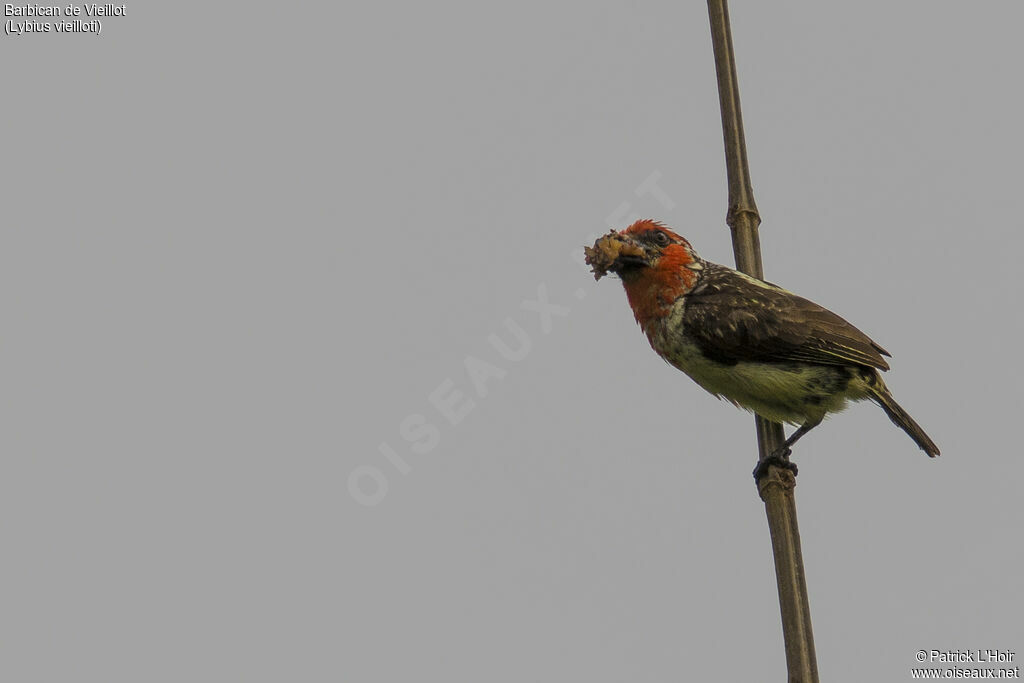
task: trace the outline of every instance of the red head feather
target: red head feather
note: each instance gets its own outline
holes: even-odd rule
[[[686,239],[656,221],[645,219],[636,222],[620,233],[629,240],[651,244],[646,238],[659,231],[667,235],[671,242],[653,252],[647,267],[633,270],[623,280],[629,303],[639,324],[644,327],[648,322],[668,315],[677,299],[692,289],[699,276],[699,259]]]

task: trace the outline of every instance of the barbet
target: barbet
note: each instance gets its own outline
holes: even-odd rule
[[[760,477],[770,462],[795,470],[788,460],[793,444],[830,414],[843,410],[849,401],[872,400],[931,457],[939,455],[938,447],[892,396],[878,372],[890,369],[884,357],[890,354],[843,318],[816,304],[775,285],[700,258],[687,240],[657,222],[642,219],[621,232],[611,232],[586,249],[586,259],[597,279],[610,271],[619,275],[634,314],[655,352],[710,393],[770,420],[798,426],[786,442],[755,469],[755,477]]]

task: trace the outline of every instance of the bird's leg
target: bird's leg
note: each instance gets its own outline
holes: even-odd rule
[[[772,453],[770,457],[788,458],[791,453],[791,448],[799,439],[821,423],[822,418],[807,421],[796,430],[791,435],[776,451]]]
[[[799,472],[796,464],[790,461],[789,456],[791,455],[792,447],[799,439],[821,423],[822,417],[815,420],[809,420],[799,427],[782,445],[767,456],[759,461],[753,472],[754,480],[758,481],[767,473],[768,467],[772,465],[792,471],[795,476]]]

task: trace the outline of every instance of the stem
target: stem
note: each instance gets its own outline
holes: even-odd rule
[[[771,466],[758,483],[759,494],[764,502],[773,548],[789,678],[790,682],[817,683],[818,676],[795,502],[796,477],[788,470]],[[763,273],[758,230],[760,219],[752,191],[743,128],[734,52],[726,0],[708,0],[708,5],[721,108],[729,192],[729,205],[726,221],[730,227],[737,270],[762,279]],[[773,452],[785,439],[782,426],[758,416],[756,422],[759,460]]]

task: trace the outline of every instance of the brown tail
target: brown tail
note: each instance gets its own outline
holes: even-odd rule
[[[884,386],[871,393],[872,399],[880,405],[892,422],[904,430],[923,451],[931,457],[939,456],[940,452],[937,446],[924,431],[896,401]]]

